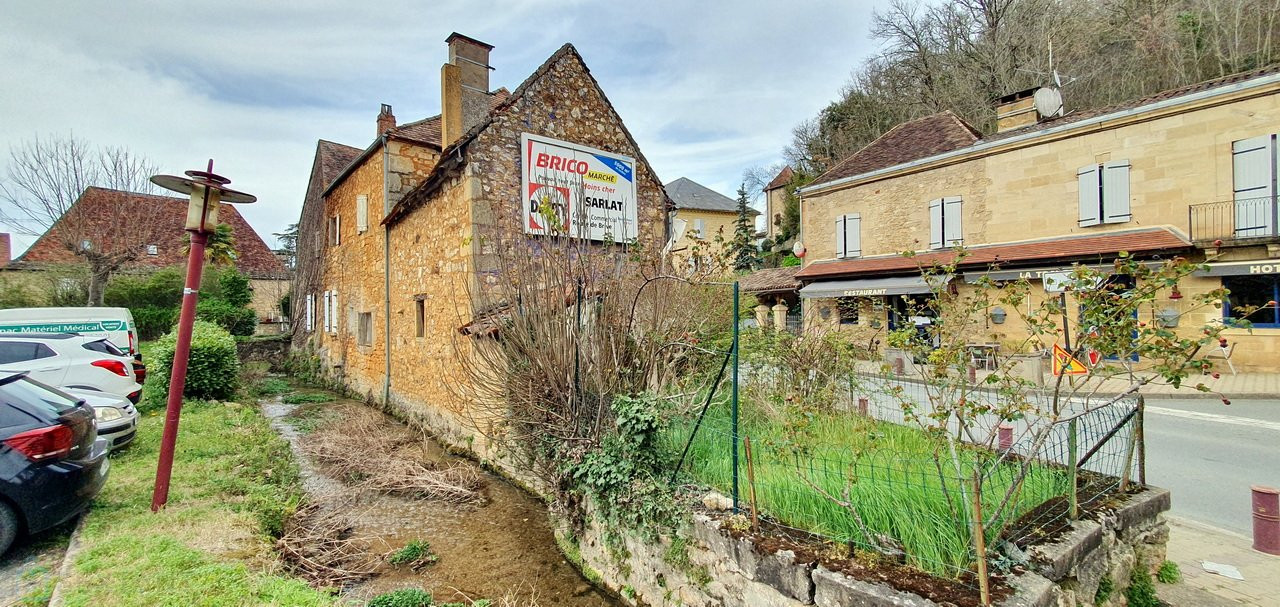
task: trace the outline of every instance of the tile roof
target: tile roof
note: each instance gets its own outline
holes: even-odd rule
[[[739,281],[741,290],[746,293],[772,293],[786,291],[794,291],[800,289],[800,283],[796,278],[797,273],[802,269],[798,266],[790,267],[769,268],[758,270],[742,277]]]
[[[135,261],[127,264],[125,268],[157,268],[186,263],[181,250],[186,243],[185,223],[188,204],[187,199],[90,187],[83,193],[65,214],[78,221],[87,215],[92,225],[102,224],[97,231],[105,251],[117,248],[111,240],[113,233],[120,237],[128,237],[111,228],[123,208],[139,221],[150,223],[148,232],[156,242],[131,243],[141,247],[152,244],[157,245],[157,256],[146,255],[145,248]],[[220,204],[219,221],[232,227],[238,256],[234,264],[240,271],[255,277],[273,277],[285,275],[287,269],[232,204]],[[68,229],[61,219],[14,262],[15,267],[30,267],[48,263],[67,263],[79,261],[76,255],[64,246],[60,231]]]
[[[327,188],[351,163],[363,153],[361,149],[325,140],[319,140],[317,148],[317,155],[320,165],[321,189]]]
[[[1080,260],[1103,257],[1114,257],[1119,250],[1137,254],[1180,250],[1190,247],[1189,241],[1169,228],[1160,227],[1137,230],[1055,238],[1012,243],[975,246],[965,249],[967,255],[959,265],[963,267],[1055,261]],[[886,275],[918,272],[920,268],[951,263],[957,254],[953,250],[919,253],[912,257],[892,255],[812,263],[797,274],[797,278],[806,281],[864,275]]]
[[[390,136],[425,144],[436,147],[441,147],[442,131],[442,122],[440,114],[428,118],[399,125],[389,131]],[[510,93],[504,86],[491,93],[490,104],[490,111],[492,111],[509,98]]]
[[[979,132],[949,110],[940,113],[902,123],[894,127],[860,150],[849,156],[821,175],[806,187],[812,187],[825,183],[873,171],[966,147],[978,141],[981,136]]]
[[[665,185],[664,188],[668,196],[673,202],[676,209],[685,209],[737,213],[737,201],[685,177],[681,177]],[[751,214],[759,214],[753,209],[749,209]]]
[[[792,179],[794,172],[791,167],[786,166],[765,186],[764,190],[767,191],[782,187],[788,184]]]
[[[1245,72],[1238,73],[1160,92],[1113,105],[1087,110],[1072,112],[1060,117],[1043,120],[1031,125],[982,137],[981,142],[996,141],[1040,130],[1067,124],[1128,109],[1132,109],[1155,103],[1201,92],[1222,86],[1233,84],[1280,72],[1280,64]]]

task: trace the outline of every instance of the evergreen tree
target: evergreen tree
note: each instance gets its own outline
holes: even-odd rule
[[[729,244],[729,258],[734,271],[749,271],[758,266],[760,262],[755,243],[754,217],[750,213],[745,182],[738,190],[737,209],[737,215],[733,237]]]

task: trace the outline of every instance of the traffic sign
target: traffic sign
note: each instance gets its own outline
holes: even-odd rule
[[[1073,356],[1066,350],[1057,344],[1053,345],[1053,358],[1052,371],[1054,376],[1069,375],[1083,375],[1088,374],[1088,369],[1085,364]]]

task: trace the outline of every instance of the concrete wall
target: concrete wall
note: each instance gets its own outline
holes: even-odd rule
[[[575,542],[583,564],[631,604],[695,607],[796,607],[809,604],[821,607],[937,607],[939,603],[895,588],[880,579],[857,579],[828,568],[829,562],[808,563],[791,551],[765,552],[749,540],[727,532],[723,513],[695,514],[689,527],[680,531],[683,550],[668,535],[651,542],[623,532],[624,555],[620,561],[604,537],[619,530],[590,525],[580,538],[571,538],[563,523],[557,531],[563,542]],[[1168,529],[1161,513],[1170,508],[1169,493],[1161,489],[1152,488],[1124,499],[1096,521],[1082,520],[1053,541],[1029,546],[1021,561],[1026,572],[1009,577],[1010,595],[995,604],[1010,607],[1110,607],[1122,605],[1133,567],[1142,566],[1153,572],[1164,560]],[[1105,602],[1094,604],[1097,588],[1104,578],[1112,580],[1113,590]]]

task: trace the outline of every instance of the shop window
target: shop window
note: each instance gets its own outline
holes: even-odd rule
[[[837,299],[837,307],[839,322],[842,325],[857,325],[859,322],[859,315],[861,302],[858,298],[850,297],[842,297]]]
[[[1234,321],[1250,321],[1254,327],[1280,328],[1280,312],[1276,303],[1280,300],[1280,279],[1276,276],[1233,276],[1223,278],[1223,286],[1230,292],[1223,306],[1224,319],[1229,325]]]

